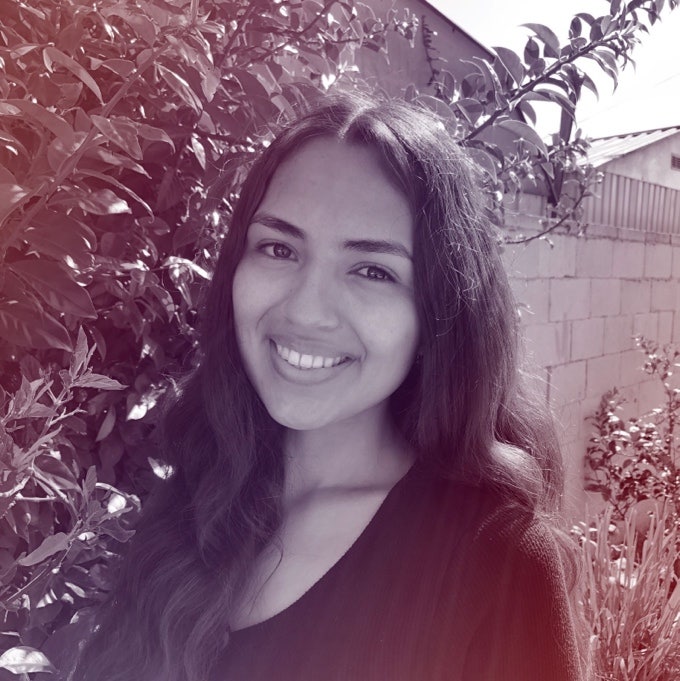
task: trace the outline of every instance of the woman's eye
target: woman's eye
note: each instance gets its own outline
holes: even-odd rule
[[[379,281],[394,282],[395,278],[387,271],[381,267],[373,266],[365,266],[357,270],[357,273],[366,278],[372,280]]]
[[[278,259],[290,259],[293,254],[292,249],[281,243],[276,242],[261,245],[260,250],[269,256]]]

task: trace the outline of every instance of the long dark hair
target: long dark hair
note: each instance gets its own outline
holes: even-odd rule
[[[421,328],[420,357],[390,403],[404,434],[422,462],[438,474],[493,486],[503,495],[536,512],[554,512],[563,482],[558,452],[548,418],[523,394],[517,357],[518,340],[516,311],[494,234],[484,214],[474,166],[436,115],[408,104],[356,95],[342,95],[328,98],[283,129],[253,166],[241,192],[204,306],[200,367],[187,381],[178,399],[167,412],[161,434],[163,456],[174,472],[148,500],[111,599],[102,612],[98,629],[83,656],[75,678],[90,681],[139,680],[196,681],[207,677],[212,662],[228,643],[231,608],[258,552],[271,541],[281,521],[280,499],[284,474],[280,427],[270,418],[246,376],[237,347],[231,297],[233,276],[241,257],[249,224],[279,164],[309,140],[326,136],[375,149],[387,173],[408,198],[415,224],[414,255],[416,297]]]

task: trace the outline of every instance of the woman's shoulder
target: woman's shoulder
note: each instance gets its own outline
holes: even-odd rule
[[[556,531],[551,521],[490,487],[443,480],[433,484],[434,494],[433,500],[445,519],[442,524],[459,527],[458,541],[443,532],[438,537],[440,556],[447,562],[441,573],[441,605],[443,622],[454,621],[447,630],[457,631],[455,622],[461,617],[475,632],[469,644],[469,674],[464,678],[489,679],[521,679],[538,678],[564,681],[580,678],[575,628],[568,580],[565,575],[564,552],[556,538]]]
[[[559,568],[561,552],[556,537],[555,524],[549,519],[504,494],[492,486],[420,473],[415,476],[414,488],[422,523],[429,527],[429,534],[435,537],[437,544],[444,553],[449,546],[457,552],[462,540],[466,546],[466,555],[469,561],[478,560],[482,570],[487,566],[489,570],[507,569],[509,563],[516,563],[525,567],[532,565],[537,569],[549,572]]]

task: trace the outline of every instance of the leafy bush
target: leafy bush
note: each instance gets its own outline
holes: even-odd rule
[[[615,388],[604,395],[595,415],[590,419],[595,427],[586,456],[586,489],[600,494],[607,503],[605,511],[588,527],[584,522],[573,528],[582,548],[585,581],[584,612],[591,629],[591,652],[598,679],[622,681],[663,681],[680,678],[680,474],[676,460],[678,441],[677,424],[680,411],[680,390],[673,385],[672,378],[680,356],[680,348],[670,344],[663,346],[639,336],[635,341],[645,356],[644,371],[658,380],[663,390],[664,404],[640,416],[620,417],[625,400]]]
[[[651,516],[648,530],[641,537],[634,514],[629,513],[615,524],[616,512],[610,505],[591,526],[581,523],[573,529],[581,548],[584,589],[582,604],[585,618],[590,627],[590,657],[595,679],[605,681],[669,681],[680,678],[680,590],[678,583],[677,547],[680,543],[680,527],[672,521],[674,512],[669,504],[661,503]]]
[[[680,356],[680,348],[669,344],[662,348],[658,344],[639,336],[635,341],[645,355],[644,372],[658,379],[663,389],[664,404],[641,416],[620,418],[625,400],[616,388],[604,394],[597,411],[591,420],[596,428],[586,452],[586,489],[600,494],[613,508],[617,518],[624,518],[628,511],[640,502],[651,500],[666,501],[668,506],[667,517],[674,523],[680,526],[680,469],[676,458],[678,449],[678,421],[680,417],[680,390],[673,385],[672,378]]]
[[[362,3],[301,1],[193,0],[86,1],[0,0],[0,139],[0,263],[0,450],[0,598],[2,605],[0,676],[52,668],[43,653],[59,668],[67,670],[69,646],[88,627],[90,609],[107,589],[109,570],[154,474],[148,437],[156,417],[153,406],[175,377],[193,365],[198,288],[208,278],[238,187],[252,155],[266,142],[269,123],[290,111],[305,94],[352,75],[354,49],[382,50],[386,31],[413,32],[411,15],[379,17]]]

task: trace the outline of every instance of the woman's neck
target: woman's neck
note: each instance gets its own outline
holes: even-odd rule
[[[367,412],[347,421],[332,424],[323,428],[307,431],[287,430],[284,442],[286,458],[286,475],[284,499],[291,501],[312,493],[328,489],[374,487],[390,488],[406,473],[416,456],[393,425],[387,411],[383,411]]]

